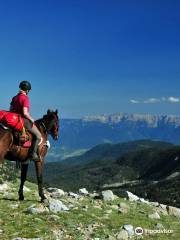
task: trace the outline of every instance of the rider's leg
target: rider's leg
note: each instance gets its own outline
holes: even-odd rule
[[[35,124],[31,124],[31,122],[29,120],[25,119],[24,124],[25,126],[28,130],[29,131],[32,133],[35,138],[33,142],[32,143],[32,154],[31,156],[33,160],[39,160],[39,157],[37,153],[39,144],[40,144],[41,140],[41,134],[39,130],[38,129]]]
[[[33,125],[30,131],[36,138],[34,139],[32,153],[32,159],[35,160],[39,160],[39,157],[37,151],[38,153],[38,149],[40,142],[41,144],[41,134],[37,127],[34,125]]]

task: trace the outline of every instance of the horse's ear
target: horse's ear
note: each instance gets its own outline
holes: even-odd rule
[[[56,108],[55,114],[56,112],[56,116],[58,114],[58,110]]]
[[[48,115],[52,112],[48,109],[47,112]]]

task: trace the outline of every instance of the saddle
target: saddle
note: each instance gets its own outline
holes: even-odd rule
[[[19,146],[27,148],[31,147],[32,143],[31,140],[30,135],[27,129],[24,128],[22,132],[23,133],[15,132],[13,133],[14,139],[14,144],[18,145]]]
[[[13,144],[19,146],[27,148],[30,148],[32,144],[32,140],[31,139],[30,134],[27,129],[23,128],[22,132],[15,131],[10,128],[9,128],[5,126],[1,123],[0,122],[0,126],[2,129],[11,131],[13,135]]]
[[[4,129],[12,130],[11,131],[14,137],[14,144],[20,146],[29,148],[31,146],[30,135],[28,131],[24,128],[24,123],[23,119],[20,114],[19,114],[12,112],[1,110],[0,111],[0,126]]]

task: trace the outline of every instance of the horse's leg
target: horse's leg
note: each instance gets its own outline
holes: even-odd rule
[[[36,172],[38,185],[39,195],[41,198],[41,202],[43,202],[46,198],[44,194],[43,187],[43,173],[44,161],[42,160],[40,161],[35,161]]]
[[[21,164],[21,180],[20,187],[18,192],[19,196],[19,200],[24,200],[23,189],[24,184],[26,180],[28,167],[28,164]]]

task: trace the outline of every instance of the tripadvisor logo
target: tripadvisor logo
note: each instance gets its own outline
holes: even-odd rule
[[[175,231],[172,230],[164,229],[158,230],[160,229],[152,230],[148,229],[144,229],[141,227],[136,227],[135,230],[135,234],[138,235],[143,235],[144,233],[147,234],[171,234]]]
[[[135,234],[138,235],[142,235],[144,231],[143,232],[143,228],[139,227],[136,227],[135,230]]]

